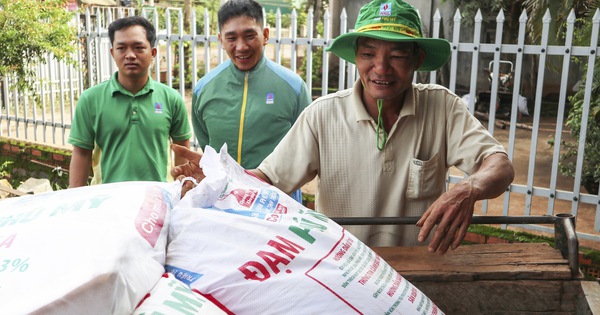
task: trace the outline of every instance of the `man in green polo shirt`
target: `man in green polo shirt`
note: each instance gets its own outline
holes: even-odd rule
[[[86,186],[89,175],[89,169],[93,168],[93,177],[91,184],[131,181],[167,181],[170,156],[170,141],[188,148],[191,135],[187,113],[182,97],[174,89],[151,79],[148,70],[156,55],[156,33],[152,24],[145,18],[138,16],[131,16],[114,21],[109,27],[109,37],[112,45],[110,52],[119,70],[108,80],[84,91],[78,101],[68,142],[74,146],[70,167],[70,187]],[[175,166],[187,161],[175,156]]]

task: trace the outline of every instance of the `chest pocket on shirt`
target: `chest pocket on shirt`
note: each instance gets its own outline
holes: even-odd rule
[[[434,157],[427,161],[423,161],[415,158],[411,159],[409,170],[408,186],[407,187],[406,197],[410,199],[417,199],[426,198],[434,196],[437,197],[442,193],[443,187],[439,184],[444,180],[443,176],[439,176],[437,170],[439,156],[437,153]]]

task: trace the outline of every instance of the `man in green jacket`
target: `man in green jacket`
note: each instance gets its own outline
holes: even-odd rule
[[[269,38],[269,28],[263,28],[262,6],[253,0],[230,0],[221,7],[218,13],[219,31],[218,39],[230,58],[200,79],[193,92],[192,118],[195,134],[202,149],[207,145],[217,149],[226,144],[230,155],[244,168],[256,168],[275,147],[295,122],[299,115],[310,102],[310,97],[304,82],[298,75],[265,57],[264,48]],[[301,203],[300,189],[291,196]]]

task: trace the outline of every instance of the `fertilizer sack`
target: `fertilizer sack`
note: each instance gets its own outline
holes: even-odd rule
[[[155,286],[146,296],[142,302],[135,310],[132,315],[157,315],[161,314],[176,315],[225,315],[227,314],[202,295],[192,289],[169,273],[165,273]]]
[[[431,300],[399,274],[367,246],[326,216],[306,208],[281,191],[246,172],[228,155],[224,146],[219,154],[208,146],[200,163],[206,177],[196,188],[188,192],[173,210],[167,250],[166,269],[180,280],[221,306],[227,313],[241,315],[250,314],[443,314]]]
[[[0,202],[0,314],[130,314],[146,294],[153,288],[164,272],[168,223],[172,207],[180,199],[181,183],[127,182],[89,186],[9,199]]]

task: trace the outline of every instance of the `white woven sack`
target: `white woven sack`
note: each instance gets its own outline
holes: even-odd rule
[[[135,310],[133,315],[156,315],[160,314],[177,315],[188,315],[192,314],[197,315],[227,315],[217,306],[197,292],[195,292],[185,284],[169,273],[165,273],[155,286],[146,296],[142,302]]]
[[[164,262],[166,251],[167,226],[172,207],[180,199],[181,183],[128,182],[90,186],[9,199],[0,202],[0,314],[130,314],[145,295],[156,283],[164,272]]]
[[[166,269],[191,287],[219,302],[228,313],[242,314],[443,314],[431,300],[405,279],[363,243],[325,216],[302,206],[284,193],[248,174],[228,155],[225,146],[219,155],[208,146],[201,161],[201,165],[207,177],[174,208],[170,227]]]

